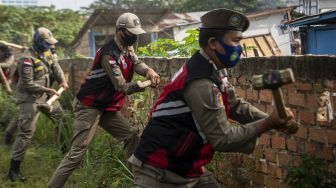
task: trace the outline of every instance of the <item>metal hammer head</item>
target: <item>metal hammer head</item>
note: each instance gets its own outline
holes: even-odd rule
[[[259,75],[253,76],[252,82],[253,88],[258,90],[261,89],[276,89],[286,84],[292,83],[295,81],[294,76],[292,69],[288,68],[289,69],[279,70],[270,70],[265,73],[261,75]]]
[[[52,112],[53,110],[52,106],[49,105],[45,103],[46,104],[38,104],[37,107],[38,110],[48,112]]]

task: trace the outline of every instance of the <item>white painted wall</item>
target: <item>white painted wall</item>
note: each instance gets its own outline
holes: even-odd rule
[[[321,10],[326,9],[336,9],[336,0],[320,0],[320,10],[323,9]]]
[[[284,34],[283,34],[281,29],[279,27],[283,18],[284,13],[278,13],[280,14],[275,14],[267,16],[259,17],[250,19],[251,23],[249,28],[244,34],[245,37],[249,37],[261,35],[271,34],[277,44],[283,55],[290,55],[291,53],[290,42],[290,37],[288,33]],[[195,24],[176,27],[174,29],[174,38],[176,41],[180,41],[187,36],[186,31],[192,29],[196,29],[200,27],[202,25],[199,23]]]

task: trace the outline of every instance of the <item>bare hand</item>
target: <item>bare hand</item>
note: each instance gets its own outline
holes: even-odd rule
[[[51,88],[46,88],[46,91],[44,92],[51,94],[51,95],[55,95],[59,96],[61,94],[57,93],[57,91]]]
[[[278,129],[283,131],[289,128],[290,127],[297,127],[297,122],[295,121],[293,112],[288,108],[286,108],[286,111],[288,116],[285,118],[280,118],[276,110],[272,112],[272,113],[269,118],[271,126],[275,129]]]
[[[152,84],[150,85],[153,87],[158,87],[158,86],[160,82],[160,76],[152,69],[148,69],[147,73],[146,74],[146,78],[150,80],[151,80]]]
[[[62,82],[62,83],[58,85],[61,87],[63,87],[64,90],[66,90],[70,87],[69,86],[66,82]]]

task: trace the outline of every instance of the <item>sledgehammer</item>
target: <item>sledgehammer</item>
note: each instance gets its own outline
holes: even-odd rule
[[[45,104],[41,104],[37,105],[37,108],[40,110],[46,110],[50,112],[52,112],[53,109],[52,108],[51,104],[57,100],[60,96],[61,94],[64,90],[64,88],[62,87],[60,87],[57,92],[60,95],[54,95],[50,98],[48,100]]]
[[[295,82],[294,75],[292,69],[288,68],[289,69],[279,70],[270,70],[267,72],[261,75],[257,75],[253,76],[252,83],[253,87],[257,90],[266,89],[270,89],[272,90],[274,102],[278,113],[279,118],[284,118],[288,117],[288,115],[285,108],[285,105],[281,89],[281,86]],[[293,127],[288,127],[282,131],[288,134],[293,134],[298,130],[297,126],[291,126]]]

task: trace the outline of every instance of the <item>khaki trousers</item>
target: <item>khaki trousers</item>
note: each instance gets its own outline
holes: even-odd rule
[[[53,112],[46,112],[45,115],[55,123],[61,123],[59,117],[64,118],[60,116],[64,114],[63,110],[60,105],[58,101],[56,101],[52,104],[53,108]],[[19,116],[21,115],[17,111],[10,121],[5,131],[10,133],[13,135],[15,134],[18,128],[19,122],[20,124]],[[54,130],[57,131],[54,133],[58,134],[58,129],[56,129],[60,126],[55,126],[58,127]],[[63,121],[62,119],[62,123],[64,123]]]
[[[164,169],[157,168],[153,166],[149,165],[143,163],[133,155],[128,161],[132,164],[134,179],[135,187],[138,188],[219,188],[221,187],[214,177],[211,172],[205,170],[205,173],[201,177],[197,178],[185,178],[178,175],[168,170]]]
[[[6,133],[7,132],[11,133],[11,135],[14,135],[16,132],[18,128],[18,125],[20,121],[19,120],[19,114],[18,112],[16,113],[15,114],[10,121],[6,129]]]
[[[76,98],[73,104],[74,114],[75,119],[73,125],[74,131],[70,150],[61,162],[57,168],[49,182],[48,187],[52,188],[56,188],[63,187],[73,170],[77,168],[80,164],[84,157],[84,155],[92,139],[92,137],[98,124],[100,126],[115,138],[119,141],[123,141],[126,154],[126,158],[127,157],[131,156],[135,149],[139,141],[136,129],[130,125],[126,118],[119,112],[100,111],[94,108],[92,108],[82,105]]]
[[[26,102],[18,104],[19,110],[17,115],[15,115],[18,120],[18,132],[13,146],[12,155],[12,159],[19,161],[23,160],[26,150],[28,147],[34,134],[36,127],[36,123],[38,119],[40,112],[37,108],[38,103],[30,102]],[[60,138],[58,139],[63,140],[60,135],[60,126],[63,125],[63,121],[64,117],[62,108],[56,104],[52,106],[54,107],[53,111],[51,112],[44,110],[40,111],[52,120],[56,127],[57,134]],[[10,128],[14,128],[15,131],[15,121]],[[61,146],[64,147],[66,146]]]

